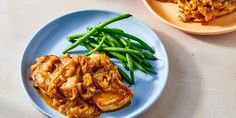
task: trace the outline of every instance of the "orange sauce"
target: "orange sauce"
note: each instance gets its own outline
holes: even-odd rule
[[[48,105],[52,108],[58,111],[57,107],[56,107],[52,105],[53,101],[51,98],[41,92],[39,92],[41,91],[37,89],[38,92],[41,97],[42,99],[43,97],[43,99],[47,105]]]

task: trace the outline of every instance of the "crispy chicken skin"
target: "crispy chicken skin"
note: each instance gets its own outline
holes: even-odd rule
[[[122,78],[118,71],[116,66],[112,64],[109,57],[104,54],[100,54],[96,52],[88,57],[87,56],[79,55],[70,56],[68,53],[60,57],[52,55],[38,57],[35,64],[31,66],[31,78],[35,87],[43,94],[48,96],[52,101],[51,105],[61,112],[70,117],[86,118],[90,118],[97,117],[101,111],[109,111],[118,109],[127,104],[131,102],[133,96],[133,92],[126,86],[122,82]]]

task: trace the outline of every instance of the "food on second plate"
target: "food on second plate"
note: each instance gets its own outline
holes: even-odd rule
[[[61,57],[55,56],[53,55],[41,56],[36,59],[36,63],[31,66],[31,78],[33,82],[34,87],[38,89],[40,93],[46,96],[50,99],[51,103],[48,103],[62,113],[70,117],[91,118],[96,117],[103,111],[116,110],[129,103],[130,103],[133,97],[133,93],[122,81],[122,77],[119,72],[117,66],[113,65],[110,59],[107,55],[96,52],[89,56],[80,55],[80,54],[72,56],[66,54]]]
[[[116,58],[120,61],[124,68],[130,71],[130,79],[129,77],[122,69],[118,68],[118,69],[127,82],[131,84],[131,85],[134,84],[134,69],[136,68],[145,73],[147,72],[147,71],[154,74],[157,74],[152,66],[146,59],[152,60],[156,60],[157,58],[153,55],[154,51],[150,46],[141,39],[133,35],[129,34],[125,32],[121,29],[115,28],[110,28],[106,26],[116,21],[131,17],[131,15],[129,14],[124,14],[119,16],[118,16],[111,19],[102,23],[99,23],[98,26],[92,27],[87,27],[88,31],[86,33],[78,34],[67,37],[68,41],[69,41],[73,44],[64,50],[63,53],[66,53],[76,47],[80,45],[84,46],[85,47],[90,51],[84,55],[89,55],[93,53],[91,52],[97,51],[101,52]]]
[[[173,0],[174,2],[178,4],[179,10],[180,8],[179,13],[178,17],[179,17],[181,21],[188,22],[192,22],[190,21],[197,22],[202,22],[200,23],[208,22],[214,19],[214,18],[222,16],[230,13],[236,10],[236,0]]]

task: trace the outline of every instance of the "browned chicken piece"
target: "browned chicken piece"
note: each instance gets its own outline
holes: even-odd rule
[[[101,111],[107,111],[114,110],[118,109],[127,104],[131,102],[133,96],[133,92],[126,86],[122,82],[122,78],[118,71],[117,67],[111,63],[110,58],[104,54],[95,53],[89,56],[77,55],[71,57],[69,54],[66,54],[61,57],[53,56],[55,55],[44,56],[38,57],[35,64],[31,66],[31,78],[35,87],[43,94],[47,96],[52,101],[51,105],[57,109],[62,113],[71,117],[76,117],[80,118],[87,117],[91,118],[96,117],[100,114]]]
[[[115,79],[111,81],[108,81],[109,86],[107,87],[103,86],[106,90],[97,94],[96,93],[93,97],[93,100],[98,107],[103,111],[108,111],[115,110],[120,108],[126,104],[130,102],[133,96],[133,92],[127,87],[123,85],[123,84],[120,80],[116,79]]]

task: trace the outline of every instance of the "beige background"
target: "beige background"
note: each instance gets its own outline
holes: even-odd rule
[[[156,118],[236,118],[236,36],[236,32],[223,35],[213,36],[201,36],[191,35],[175,29],[165,24],[151,14],[144,5],[141,0],[0,0],[0,86],[0,117],[14,117],[12,118],[23,117],[27,118],[34,117],[40,118],[44,116],[36,110],[26,97],[20,84],[19,77],[19,64],[23,51],[33,34],[40,28],[50,21],[69,12],[87,9],[105,9],[123,12],[129,12],[147,24],[159,35],[167,49],[170,63],[170,72],[167,86],[159,101],[150,109],[139,117]]]

